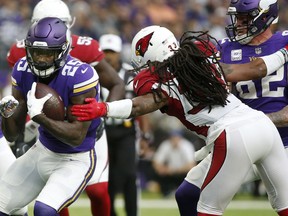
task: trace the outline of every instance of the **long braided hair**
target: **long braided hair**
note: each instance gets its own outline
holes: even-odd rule
[[[225,106],[227,102],[227,98],[228,94],[227,85],[221,78],[224,78],[222,69],[217,59],[217,54],[213,47],[211,47],[211,41],[215,41],[217,43],[216,39],[211,36],[206,32],[201,32],[187,31],[182,36],[180,40],[180,47],[178,50],[174,50],[175,54],[162,62],[148,62],[140,68],[149,67],[151,72],[159,77],[158,91],[154,91],[159,99],[161,85],[165,85],[169,86],[178,84],[170,78],[174,76],[179,84],[180,90],[185,96],[192,106],[199,105],[204,106],[209,106],[210,110],[215,105]],[[169,73],[166,73],[168,69]],[[171,82],[167,82],[168,79]]]

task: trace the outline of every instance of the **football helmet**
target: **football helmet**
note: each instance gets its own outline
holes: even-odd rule
[[[47,17],[56,17],[64,21],[68,28],[71,28],[73,25],[75,21],[75,16],[72,20],[68,6],[61,0],[42,0],[38,2],[33,11],[31,22],[33,23],[40,20],[41,19]]]
[[[46,78],[50,76],[65,64],[66,57],[70,50],[71,40],[71,35],[70,31],[62,20],[58,18],[47,17],[40,20],[32,25],[29,30],[26,37],[25,42],[26,57],[27,59],[28,65],[34,74],[42,78]]]
[[[231,24],[226,26],[226,32],[231,41],[237,41],[242,44],[246,44],[250,42],[253,38],[261,33],[267,29],[273,22],[273,21],[277,22],[278,12],[278,5],[277,0],[231,0],[231,2],[227,12],[231,19]],[[241,24],[237,23],[237,18],[238,20],[240,16],[242,20],[244,16],[245,21]]]
[[[135,68],[141,67],[149,61],[153,62],[154,61],[162,61],[166,59],[174,54],[175,50],[179,49],[179,45],[177,40],[172,32],[166,28],[155,25],[141,29],[135,36],[132,41],[131,50],[131,65]]]

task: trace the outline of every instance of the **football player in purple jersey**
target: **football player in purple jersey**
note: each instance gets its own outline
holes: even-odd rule
[[[255,165],[267,189],[271,204],[279,216],[288,216],[288,184],[287,180],[288,172],[286,168],[288,160],[284,150],[280,135],[271,120],[262,112],[253,109],[243,103],[229,92],[216,56],[212,43],[206,41],[212,38],[205,33],[185,32],[180,40],[180,47],[173,33],[164,27],[156,26],[150,26],[139,31],[133,39],[132,44],[132,63],[138,72],[133,82],[134,90],[138,96],[134,98],[111,102],[98,102],[93,98],[86,98],[87,104],[73,105],[71,109],[73,115],[77,115],[80,122],[104,116],[116,118],[127,118],[141,115],[158,110],[168,115],[178,118],[186,127],[205,140],[206,144],[201,153],[205,166],[203,172],[197,172],[201,190],[196,216],[211,216],[222,215],[229,203]],[[203,165],[198,165],[191,169],[201,169]],[[189,199],[185,202],[189,205]],[[271,161],[278,161],[272,164]]]
[[[277,0],[258,0],[254,1],[250,0],[240,0],[238,1],[232,1],[227,13],[231,18],[231,24],[226,27],[228,37],[220,41],[219,51],[221,52],[221,62],[228,64],[242,64],[252,61],[257,58],[271,54],[284,47],[288,44],[288,31],[279,31],[273,34],[271,27],[272,22],[278,17],[278,7]],[[286,116],[288,102],[287,91],[288,79],[287,64],[277,69],[277,63],[278,59],[267,60],[263,57],[267,66],[271,72],[267,76],[262,78],[244,81],[235,78],[233,83],[238,98],[251,107],[255,109],[260,110],[267,114],[278,128],[280,134],[282,138],[285,148],[288,146],[288,119]]]
[[[110,91],[106,101],[111,101],[124,98],[125,94],[125,84],[110,64],[105,60],[103,51],[100,49],[98,41],[89,37],[76,35],[72,33],[71,49],[69,53],[71,56],[77,58],[81,61],[89,64],[94,67],[99,77],[99,84]],[[96,169],[85,190],[85,193],[89,196],[92,215],[103,216],[110,216],[110,202],[108,190],[108,173],[109,169],[108,150],[106,132],[103,121],[97,132],[97,145],[95,145],[95,149],[97,160]],[[72,28],[76,17],[71,16],[68,5],[63,0],[40,0],[33,9],[33,14],[31,20],[32,23],[46,17],[57,17],[64,21],[68,28]],[[13,147],[19,155],[24,154],[30,146],[34,144],[38,133],[37,124],[31,120],[26,123],[26,128],[24,132],[24,139],[20,136]],[[26,55],[24,39],[12,45],[7,56],[7,61],[12,68],[18,60]],[[60,216],[69,216],[68,208],[63,208],[60,213]]]
[[[71,47],[71,36],[70,31],[61,19],[49,17],[35,22],[29,29],[25,41],[26,57],[21,58],[14,67],[12,73],[12,95],[4,98],[6,110],[3,110],[2,127],[5,138],[11,142],[17,139],[18,135],[24,130],[27,112],[31,119],[40,125],[39,130],[39,138],[32,148],[13,163],[0,181],[0,215],[14,215],[15,211],[35,200],[34,211],[34,216],[56,216],[60,210],[68,206],[75,201],[84,189],[87,183],[93,174],[96,164],[96,160],[94,147],[96,138],[96,130],[102,120],[98,119],[87,122],[79,122],[70,113],[71,104],[83,104],[86,97],[91,97],[98,100],[100,88],[98,75],[93,67],[74,58],[68,54]],[[45,83],[55,90],[62,98],[66,111],[66,121],[58,121],[48,118],[42,111],[44,103],[50,98],[49,94],[39,99],[35,98],[36,82]],[[14,108],[7,105],[20,103]]]

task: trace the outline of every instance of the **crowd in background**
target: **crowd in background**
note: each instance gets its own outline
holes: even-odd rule
[[[109,33],[115,33],[120,35],[124,43],[129,45],[134,35],[143,27],[153,24],[161,25],[168,28],[179,38],[185,30],[209,30],[209,33],[217,39],[226,38],[224,27],[229,21],[226,15],[227,8],[230,0],[137,0],[65,0],[70,8],[72,15],[76,18],[74,26],[72,27],[75,34],[90,36],[98,40],[102,34]],[[1,63],[0,67],[1,77],[7,73],[8,67],[5,58],[7,52],[12,43],[25,37],[30,21],[32,15],[32,11],[35,5],[39,0],[0,0],[0,27]],[[288,14],[287,12],[288,2],[284,0],[278,0],[280,7],[280,18],[278,28],[284,30],[288,24]],[[129,55],[124,55],[127,59]]]
[[[113,33],[119,35],[123,42],[123,60],[129,63],[130,51],[130,44],[134,35],[142,28],[154,24],[164,26],[170,29],[175,35],[179,39],[183,32],[187,30],[200,31],[204,31],[208,30],[209,34],[218,39],[226,37],[225,27],[228,23],[229,19],[226,13],[230,0],[68,0],[64,0],[69,7],[73,17],[75,17],[75,22],[72,28],[73,33],[84,36],[89,36],[98,40],[101,35],[109,33]],[[6,61],[6,55],[10,47],[15,41],[25,38],[27,30],[31,23],[32,11],[38,0],[0,0],[0,90],[4,88],[8,81],[8,75],[11,70]],[[156,112],[153,118],[150,118],[158,124],[151,124],[154,126],[155,144],[159,143],[166,138],[170,130],[183,127],[178,121],[164,118]],[[278,0],[280,7],[279,21],[276,28],[280,30],[288,29],[288,15],[287,11],[288,5],[288,0]],[[202,143],[187,132],[187,136],[194,145],[196,150],[200,148]],[[187,130],[183,129],[185,135]]]

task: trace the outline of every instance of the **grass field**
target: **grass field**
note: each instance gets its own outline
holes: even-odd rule
[[[269,203],[266,198],[256,199],[248,195],[238,196],[231,202],[223,216],[278,216],[272,209]],[[178,216],[179,214],[177,207],[176,201],[172,198],[166,199],[161,199],[158,194],[152,194],[142,193],[142,197],[139,204],[140,208],[140,216]],[[70,216],[91,216],[89,205],[89,201],[85,195],[82,195],[70,208]],[[125,216],[123,205],[123,200],[119,196],[116,203],[118,216]],[[29,216],[33,216],[31,205],[29,208]]]
[[[277,216],[277,214],[272,210],[267,210],[269,209],[261,210],[259,209],[235,210],[230,209],[225,212],[224,216]],[[175,216],[179,215],[178,209],[177,208],[173,209],[154,208],[152,209],[141,209],[140,212],[140,216]],[[70,212],[70,216],[90,216],[91,214],[88,208],[71,208]],[[119,208],[118,211],[118,216],[125,216],[125,214],[123,208]]]

